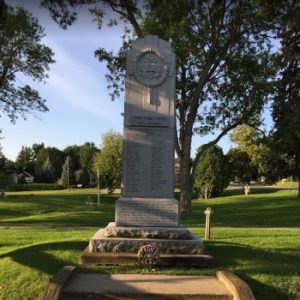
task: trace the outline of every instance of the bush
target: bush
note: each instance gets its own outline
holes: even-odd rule
[[[3,188],[9,186],[12,182],[12,180],[10,176],[9,175],[3,174],[0,173],[0,189],[1,187]]]
[[[222,149],[216,145],[215,145],[205,150],[196,167],[195,177],[194,184],[194,190],[200,197],[200,195],[205,199],[218,196],[222,192],[224,188],[228,186],[230,177],[229,176],[229,168],[228,162],[226,158],[223,153]]]
[[[12,185],[9,187],[9,191],[29,191],[46,190],[58,190],[63,188],[58,184],[33,183],[29,183],[27,184],[18,184]]]

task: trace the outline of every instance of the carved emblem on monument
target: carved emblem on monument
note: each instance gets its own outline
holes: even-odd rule
[[[138,82],[150,88],[159,86],[166,80],[168,73],[168,66],[165,62],[164,58],[157,52],[151,49],[147,49],[147,50],[142,52],[138,57],[136,61],[136,66],[135,77]]]

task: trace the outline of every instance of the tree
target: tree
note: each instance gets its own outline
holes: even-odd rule
[[[72,161],[70,157],[71,156],[67,156],[65,162],[63,166],[62,171],[61,177],[59,181],[59,184],[65,188],[71,189],[70,188],[71,186],[75,184],[74,171],[74,169]]]
[[[296,179],[298,179],[298,196],[300,199],[300,98],[299,94],[300,86],[300,59],[299,55],[300,47],[299,23],[300,13],[300,5],[298,2],[295,7],[291,5],[284,18],[279,29],[279,35],[281,39],[281,51],[275,55],[275,62],[279,67],[277,75],[277,81],[274,98],[272,115],[274,120],[274,128],[272,136],[276,149],[282,156],[288,164],[289,173]]]
[[[205,199],[215,197],[221,193],[224,189],[224,188],[228,186],[230,177],[229,172],[229,167],[228,162],[226,158],[223,153],[222,149],[219,146],[215,145],[205,150],[198,163],[196,167],[194,187],[198,193]],[[198,151],[202,151],[199,148]]]
[[[7,174],[11,174],[13,173],[15,169],[15,165],[14,162],[6,158],[4,154],[3,155],[2,150],[0,147],[0,173]]]
[[[18,155],[15,164],[16,168],[18,172],[20,172],[24,171],[33,173],[34,171],[34,154],[31,148],[30,147],[22,146],[21,150]]]
[[[272,141],[269,137],[264,135],[261,131],[255,128],[249,126],[244,123],[233,130],[230,136],[231,141],[237,143],[237,150],[246,153],[250,159],[252,167],[256,168],[259,176],[263,177],[266,183],[272,184],[278,180],[283,169],[283,161],[278,152],[272,145]]]
[[[94,156],[97,151],[97,149],[93,143],[86,142],[85,144],[81,146],[79,152],[79,156],[80,170],[76,170],[77,174],[76,179],[77,183],[80,183],[85,185],[86,186],[90,185],[91,179],[91,175],[93,159]]]
[[[102,136],[102,145],[99,152],[95,154],[93,166],[95,171],[98,172],[102,182],[104,183],[110,192],[111,192],[116,188],[120,187],[121,183],[121,173],[122,151],[123,142],[122,139],[122,135],[113,131],[110,131]]]
[[[180,205],[182,213],[191,210],[191,194],[196,167],[205,150],[219,142],[221,138],[238,125],[244,123],[256,123],[271,87],[270,77],[275,73],[270,62],[271,35],[277,36],[275,29],[285,11],[286,4],[289,0],[274,3],[274,1],[188,1],[184,0],[172,1],[145,0],[143,8],[137,5],[138,1],[88,0],[43,0],[42,5],[48,8],[55,21],[65,28],[76,20],[76,14],[72,8],[76,8],[86,4],[94,4],[92,11],[100,26],[104,11],[107,7],[123,20],[127,22],[122,46],[117,54],[103,48],[96,50],[95,55],[102,61],[107,62],[108,72],[107,77],[113,100],[119,96],[123,88],[125,72],[125,55],[133,39],[150,34],[154,34],[170,42],[177,59],[176,65],[177,75],[176,93],[177,131],[175,146],[180,165]],[[199,134],[203,136],[209,133],[215,133],[214,138],[203,146],[191,164],[191,143],[193,134]],[[128,27],[128,22],[132,26],[133,32]],[[112,24],[117,20],[112,20]]]
[[[74,170],[76,170],[80,169],[80,161],[79,157],[80,147],[77,145],[70,145],[72,146],[67,146],[63,151],[65,159],[68,155],[71,158],[72,162],[72,163]]]
[[[43,164],[42,171],[40,175],[40,180],[41,178],[42,182],[49,183],[54,183],[56,179],[55,175],[55,171],[53,166],[50,160],[49,155]]]
[[[0,111],[8,116],[12,122],[15,122],[19,115],[25,119],[26,115],[35,111],[43,112],[48,111],[45,100],[40,97],[39,93],[28,85],[21,86],[17,84],[17,74],[21,74],[34,80],[41,81],[47,77],[46,73],[49,69],[49,65],[54,62],[53,57],[54,54],[50,48],[42,44],[41,40],[45,35],[43,28],[38,24],[38,20],[32,16],[29,12],[22,8],[14,8],[5,4],[4,0],[0,0]]]
[[[252,180],[256,180],[258,176],[258,172],[256,167],[252,165],[251,159],[247,153],[240,150],[241,149],[235,148],[233,148],[229,150],[229,151],[226,155],[227,158],[229,163],[230,169],[231,180],[237,180],[242,183],[247,185],[250,184],[251,179]]]
[[[52,178],[52,182],[56,181],[61,175],[62,171],[62,166],[64,162],[64,155],[62,151],[54,147],[45,147],[44,143],[39,144],[32,144],[32,150],[34,154],[34,169],[37,176],[37,180],[42,182],[46,179],[49,183],[50,178]],[[45,177],[45,167],[50,161],[51,167],[51,175],[49,178],[49,174]]]

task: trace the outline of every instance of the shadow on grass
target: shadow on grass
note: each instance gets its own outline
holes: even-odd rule
[[[270,188],[252,188],[249,195],[262,194],[271,194],[285,189],[276,188],[273,188],[269,187]],[[225,190],[220,196],[220,197],[237,196],[243,196],[244,194],[244,190],[241,188],[237,188],[239,189],[233,189]],[[251,189],[251,186],[250,187]]]
[[[227,269],[235,273],[249,284],[255,295],[257,300],[262,299],[282,300],[283,299],[296,299],[294,295],[288,295],[292,298],[287,298],[286,291],[285,292],[275,287],[276,283],[273,285],[265,284],[252,278],[251,275],[258,275],[262,277],[271,275],[278,276],[278,280],[281,281],[281,276],[293,276],[299,272],[300,259],[299,256],[299,249],[294,248],[280,249],[280,251],[265,250],[239,244],[214,241],[208,241],[206,244],[206,251],[214,257],[218,266],[222,268]],[[283,253],[288,252],[289,254]]]
[[[235,272],[237,276],[238,276],[250,286],[256,300],[264,300],[268,299],[273,300],[281,300],[286,299],[284,300],[293,299],[295,300],[294,296],[291,296],[291,298],[287,298],[287,294],[269,285],[264,284],[242,273],[236,272]]]
[[[1,258],[10,257],[14,261],[25,266],[33,268],[39,271],[47,274],[52,275],[65,265],[73,265],[79,263],[80,252],[81,253],[87,245],[87,241],[67,241],[65,242],[61,242],[49,243],[34,245],[27,247],[20,248],[0,255],[0,260]],[[53,251],[73,251],[78,252],[77,261],[67,258],[57,257],[50,253]]]

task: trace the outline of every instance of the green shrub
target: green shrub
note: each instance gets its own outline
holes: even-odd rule
[[[16,184],[9,187],[9,191],[27,191],[44,190],[58,190],[63,188],[58,184],[54,184],[38,183],[29,183],[27,184]]]
[[[229,165],[227,160],[223,153],[222,149],[219,146],[215,145],[205,150],[196,167],[194,182],[194,192],[206,199],[209,198],[218,196],[222,192],[224,188],[228,186],[230,178],[229,175]]]
[[[4,188],[10,185],[12,182],[11,176],[5,174],[1,174],[0,172],[0,188]]]

